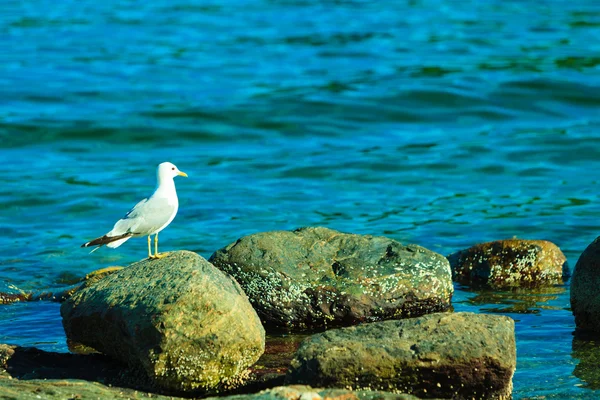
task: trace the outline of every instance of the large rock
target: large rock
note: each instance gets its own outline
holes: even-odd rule
[[[62,306],[63,325],[69,339],[86,345],[144,371],[161,388],[177,391],[197,390],[214,391],[231,384],[263,354],[265,341],[264,330],[259,319],[239,285],[231,278],[194,253],[180,250],[158,260],[144,260],[112,274],[87,287],[77,291]]]
[[[389,238],[347,234],[321,227],[284,231],[258,233],[243,238],[214,253],[210,259],[215,266],[234,276],[247,293],[252,303],[267,326],[291,330],[350,325],[362,322],[416,316],[448,309],[453,291],[449,264],[443,256],[416,245],[405,246]]]
[[[434,397],[460,399],[510,399],[512,388],[512,378],[516,364],[516,352],[513,320],[505,316],[465,313],[438,313],[411,319],[380,322],[333,330],[312,336],[303,342],[291,364],[287,378],[287,383],[306,384],[316,387],[348,387],[356,389],[365,388],[376,390],[398,391],[426,398]]]
[[[497,289],[511,287],[533,287],[552,284],[561,284],[563,276],[568,273],[566,258],[560,249],[553,243],[542,240],[531,240],[510,239],[489,242],[476,245],[448,256],[452,269],[453,279],[460,283],[468,285],[485,285]]]
[[[570,298],[572,311],[575,317],[575,322],[578,329],[588,331],[600,332],[600,237],[597,237],[585,250],[581,255],[576,265],[571,279]]]

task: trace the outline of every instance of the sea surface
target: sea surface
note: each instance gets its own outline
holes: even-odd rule
[[[582,251],[600,234],[600,1],[432,0],[331,1],[323,0],[140,1],[4,0],[0,9],[0,289],[50,290],[70,284],[88,272],[111,265],[126,265],[146,256],[146,240],[134,238],[116,250],[103,248],[91,254],[79,245],[110,230],[115,221],[154,189],[156,164],[170,160],[190,177],[176,179],[181,208],[174,222],[160,235],[161,251],[188,249],[206,256],[242,236],[256,232],[320,225],[348,232],[388,236],[404,243],[415,243],[445,255],[481,242],[503,238],[547,239],[562,247],[572,269]],[[455,310],[505,314],[515,319],[519,361],[514,379],[515,399],[591,399],[600,398],[600,347],[593,338],[575,337],[568,283],[536,291],[492,293],[458,286],[453,301]],[[0,342],[67,352],[57,304],[43,301],[0,306]]]

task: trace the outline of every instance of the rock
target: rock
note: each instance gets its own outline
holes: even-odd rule
[[[284,386],[276,387],[257,393],[205,399],[206,400],[320,400],[324,399],[333,400],[417,400],[419,399],[410,395],[371,391],[353,391],[346,389],[333,389],[313,388],[309,386],[296,385]]]
[[[75,380],[55,379],[51,380],[25,379],[21,380],[13,379],[0,373],[0,399],[21,400],[37,400],[42,399],[46,400],[85,399],[142,399],[167,400],[184,399],[177,397],[156,395],[156,394],[140,392],[132,389],[110,387],[97,382],[90,382],[83,380]]]
[[[576,326],[579,330],[586,331],[600,332],[600,237],[597,237],[585,250],[579,258],[575,267],[571,281],[570,294],[571,308],[575,318],[575,322]]]
[[[69,340],[81,343],[145,372],[159,388],[176,391],[196,391],[215,392],[236,383],[264,351],[265,335],[259,319],[239,285],[231,278],[194,253],[186,251],[172,252],[160,260],[144,260],[116,272],[77,292],[60,306],[64,327]]]
[[[448,256],[452,268],[453,280],[466,285],[486,285],[493,288],[520,287],[534,287],[538,286],[563,283],[563,276],[568,274],[566,258],[560,249],[553,243],[541,240],[508,239],[495,241],[476,245],[468,249],[460,251]]]
[[[301,331],[305,329],[351,325],[367,321],[412,317],[448,309],[453,291],[449,264],[443,256],[416,245],[405,246],[389,238],[347,234],[321,227],[259,233],[242,238],[213,254],[210,260],[216,267],[234,276],[247,293],[252,303],[267,327]]]
[[[407,392],[420,397],[434,397],[460,399],[505,399],[511,396],[512,378],[516,365],[516,351],[513,319],[503,316],[468,313],[438,313],[411,319],[379,322],[333,330],[312,336],[302,343],[289,369],[286,382],[296,384],[308,384],[315,387],[338,387]]]

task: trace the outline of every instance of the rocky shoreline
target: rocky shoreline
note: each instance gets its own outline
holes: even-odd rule
[[[549,242],[512,239],[481,244],[446,257],[416,245],[403,245],[389,238],[348,234],[317,227],[259,233],[242,238],[217,251],[207,260],[189,251],[176,251],[159,260],[143,260],[124,268],[113,268],[90,274],[79,283],[56,293],[33,294],[16,292],[0,294],[1,302],[41,299],[60,301],[63,324],[72,352],[93,354],[63,354],[6,345],[0,345],[0,398],[195,398],[205,398],[218,395],[234,398],[315,399],[326,397],[412,399],[416,398],[489,399],[511,399],[512,379],[516,366],[514,321],[505,316],[451,312],[453,280],[464,285],[487,286],[493,291],[509,287],[524,290],[557,283],[569,274],[566,259],[558,247]],[[585,328],[593,327],[594,316],[585,315]],[[577,291],[572,294],[580,304],[585,304]],[[597,260],[588,247],[586,259]]]

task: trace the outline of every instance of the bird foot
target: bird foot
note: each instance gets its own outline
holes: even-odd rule
[[[149,258],[150,259],[160,259],[166,256],[169,253],[155,253],[157,254],[150,255]]]

